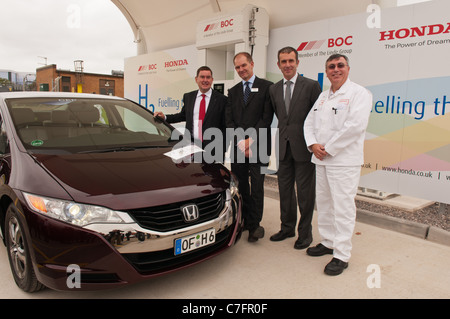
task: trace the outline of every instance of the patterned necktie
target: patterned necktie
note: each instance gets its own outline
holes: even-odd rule
[[[285,101],[286,113],[289,114],[289,109],[291,98],[291,86],[292,82],[290,81],[286,81]]]
[[[200,103],[199,118],[199,128],[198,135],[200,140],[203,140],[202,135],[202,126],[206,111],[206,107],[205,94],[202,94],[202,99]]]
[[[244,98],[244,103],[246,104],[250,95],[250,89],[249,84],[250,84],[249,82],[245,82]]]

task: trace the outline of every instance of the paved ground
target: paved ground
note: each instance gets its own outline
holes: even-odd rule
[[[413,236],[385,229],[357,221],[353,242],[353,254],[347,270],[338,277],[329,277],[322,271],[332,256],[314,257],[307,256],[304,250],[300,251],[293,249],[295,237],[276,243],[270,241],[269,236],[279,230],[279,203],[277,199],[266,197],[265,204],[265,215],[262,223],[266,230],[266,236],[255,243],[247,243],[247,231],[243,235],[241,241],[232,249],[217,257],[193,267],[168,275],[134,285],[113,290],[94,292],[58,292],[47,289],[33,294],[27,294],[17,288],[11,276],[4,245],[0,245],[0,298],[47,299],[110,298],[206,299],[328,299],[341,298],[364,299],[419,298],[446,299],[450,298],[450,246],[439,244]],[[319,242],[315,219],[314,221],[314,245]]]

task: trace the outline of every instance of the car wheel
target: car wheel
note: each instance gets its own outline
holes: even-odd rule
[[[23,225],[18,216],[18,212],[14,204],[10,204],[6,212],[5,227],[5,238],[11,270],[16,283],[20,288],[26,292],[34,292],[43,289],[44,287],[37,279],[33,267],[28,249],[26,234]]]

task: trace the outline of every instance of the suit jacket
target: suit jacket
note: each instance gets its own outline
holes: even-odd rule
[[[264,142],[264,149],[267,149],[266,156],[258,156],[258,161],[267,164],[271,149],[271,136],[270,127],[273,120],[273,110],[269,94],[269,88],[273,83],[264,79],[255,77],[250,96],[246,104],[244,102],[242,80],[228,91],[228,102],[226,110],[226,122],[227,128],[233,128],[234,130],[241,128],[245,131],[252,127],[256,130],[256,134],[235,135],[234,141],[236,146],[236,142],[244,138],[252,137],[257,143],[252,144],[252,149],[253,155],[259,154],[259,149]],[[233,154],[238,154],[236,148]],[[267,129],[263,131],[259,128]],[[260,133],[265,133],[263,137]],[[252,133],[249,129],[248,133]]]
[[[303,128],[304,122],[308,114],[321,92],[321,88],[318,82],[299,75],[295,84],[289,110],[289,114],[287,114],[284,101],[284,97],[283,80],[279,81],[270,88],[270,97],[278,120],[279,136],[278,140],[279,144],[279,159],[283,160],[285,156],[286,152],[287,143],[289,143],[293,157],[297,161],[311,161],[311,154],[307,148],[304,137]]]
[[[227,103],[227,97],[216,90],[212,90],[212,94],[208,106],[203,123],[202,129],[203,133],[209,128],[217,128],[221,130],[224,137],[225,135],[226,126],[225,121],[225,110]],[[194,135],[193,120],[193,114],[198,91],[198,90],[183,94],[183,106],[180,112],[175,114],[167,115],[165,120],[169,123],[186,122],[186,128],[190,133],[193,140]],[[203,140],[203,148],[212,141],[210,140]]]

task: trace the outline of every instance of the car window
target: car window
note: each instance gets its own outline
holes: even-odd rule
[[[121,147],[133,148],[170,146],[171,128],[162,122],[156,121],[151,113],[133,102],[124,100],[86,99],[31,98],[30,98],[25,99],[11,99],[7,101],[8,109],[11,115],[18,136],[26,149],[35,152],[51,152],[59,151],[76,153],[114,150]]]

